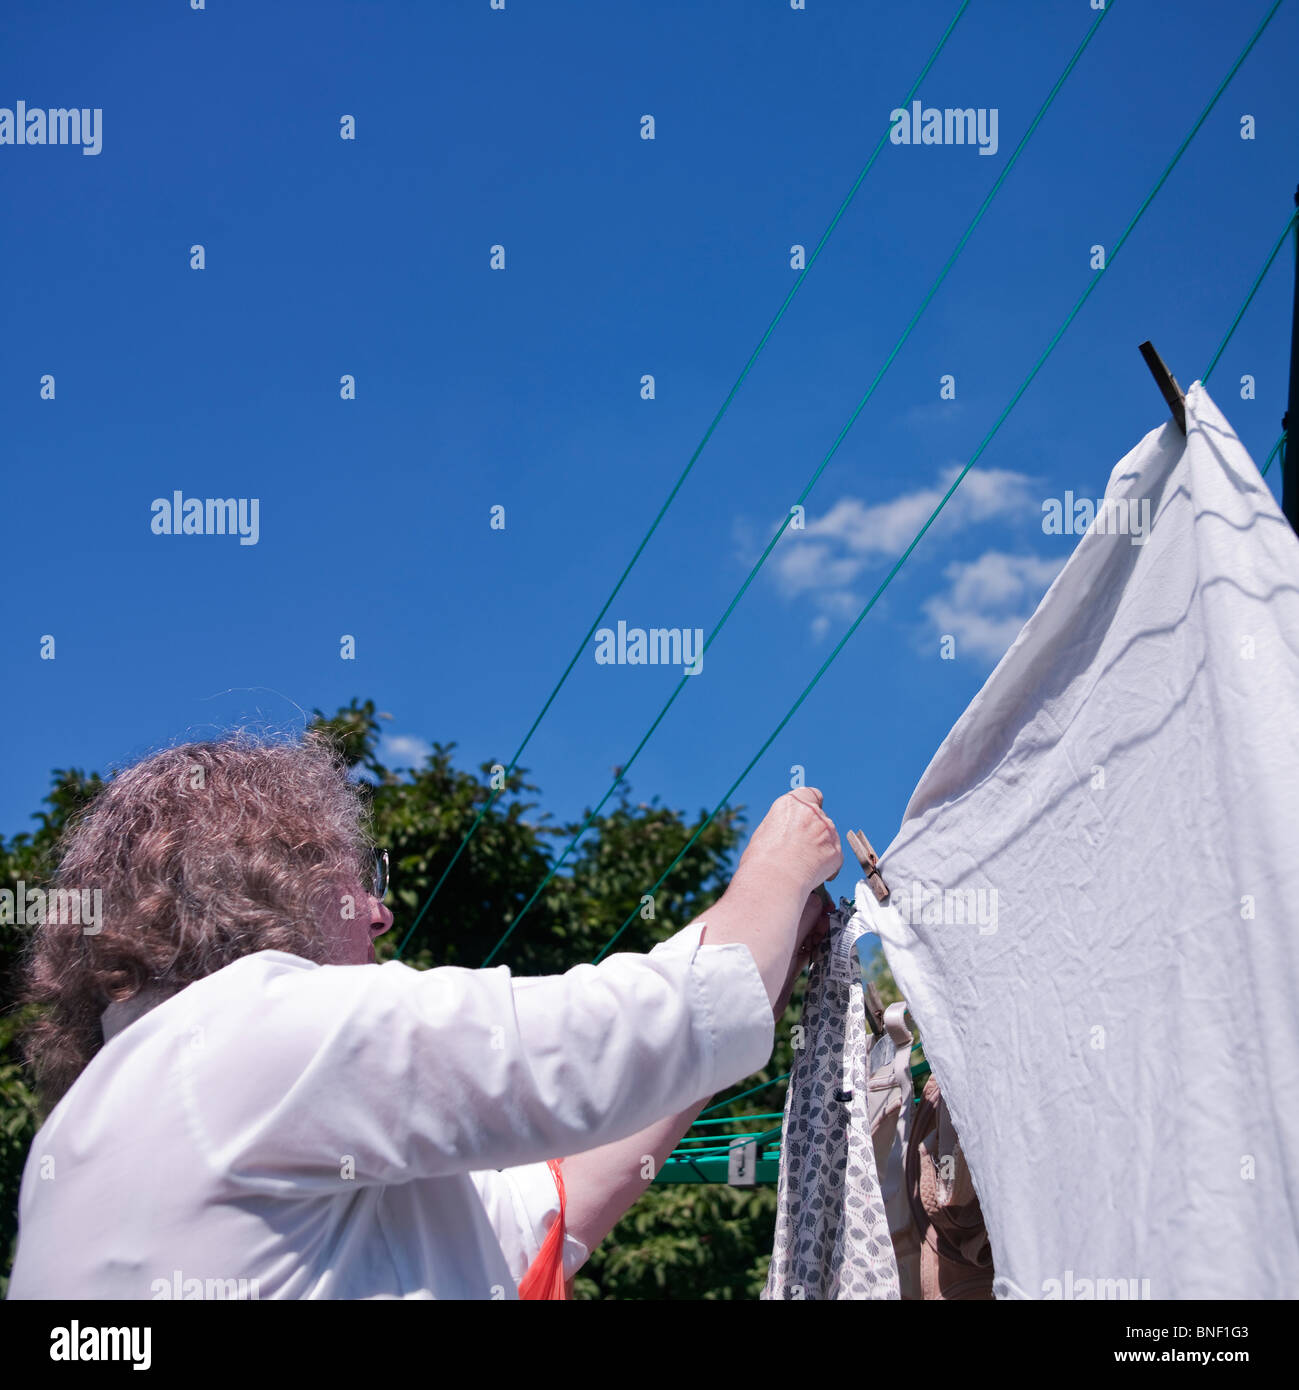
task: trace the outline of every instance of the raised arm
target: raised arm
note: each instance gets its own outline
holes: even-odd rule
[[[843,856],[833,823],[822,813],[819,792],[807,787],[779,799],[756,831],[724,896],[701,918],[706,942],[743,942],[753,952],[776,1019],[784,1011],[793,982],[824,919],[823,906],[812,890],[839,872]],[[629,1138],[567,1157],[564,1163],[568,1233],[591,1252],[642,1194],[708,1100],[707,1093],[681,1111],[654,1122]]]

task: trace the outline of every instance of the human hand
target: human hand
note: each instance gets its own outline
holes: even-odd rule
[[[816,949],[824,939],[829,929],[828,910],[820,893],[814,893],[809,895],[800,918],[798,928],[799,946],[792,959],[787,977],[773,1008],[775,1018],[778,1022],[788,1006],[794,984]]]
[[[777,798],[755,831],[741,858],[740,869],[760,868],[765,873],[791,877],[805,894],[837,875],[844,861],[838,830],[822,808],[822,794],[817,788],[803,787]]]

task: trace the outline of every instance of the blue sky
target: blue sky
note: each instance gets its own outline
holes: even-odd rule
[[[716,0],[712,3],[411,3],[38,5],[27,0],[0,15],[0,106],[102,108],[102,151],[0,145],[6,326],[0,345],[9,613],[1,833],[26,829],[56,765],[106,769],[167,743],[244,723],[283,728],[359,695],[393,713],[388,757],[400,764],[432,739],[458,741],[465,765],[512,754],[792,283],[790,246],[814,246],[958,5]],[[941,289],[807,501],[807,530],[782,541],[629,775],[634,797],[710,810],[781,717],[996,417],[1090,278],[1090,246],[1113,243],[1270,5],[1118,0]],[[1150,337],[1185,387],[1202,372],[1289,212],[1299,169],[1299,3],[1282,8],[1103,281],[951,505],[737,796],[759,813],[803,766],[837,821],[887,845],[925,765],[1076,542],[1042,533],[1042,500],[1070,491],[1099,497],[1113,464],[1166,415],[1136,345]],[[997,109],[998,153],[956,145],[886,146],[614,604],[608,623],[710,630],[880,366],[1095,14],[1084,0],[973,0],[918,94],[925,106]],[[597,665],[592,642],[523,757],[556,815],[575,816],[599,800],[680,675],[659,665]],[[1292,251],[1283,251],[1209,386],[1259,465],[1279,432],[1288,368]],[[259,499],[259,540],[151,533],[152,500],[183,496]],[[939,659],[941,634],[956,636],[956,660]]]

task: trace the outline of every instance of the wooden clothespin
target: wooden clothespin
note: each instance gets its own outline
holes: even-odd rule
[[[868,883],[879,902],[883,903],[888,899],[890,891],[879,873],[877,856],[864,832],[849,830],[847,834],[848,842],[860,864]]]
[[[873,1035],[879,1038],[884,1032],[884,1007],[875,981],[871,980],[866,983],[865,989],[866,1001],[866,1019]]]
[[[1173,415],[1174,419],[1182,433],[1186,435],[1185,397],[1179,385],[1149,340],[1139,345],[1139,349]]]

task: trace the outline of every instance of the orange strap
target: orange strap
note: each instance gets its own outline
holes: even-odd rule
[[[520,1300],[565,1300],[567,1293],[563,1267],[563,1253],[565,1230],[565,1190],[559,1160],[549,1160],[548,1165],[554,1179],[559,1201],[559,1213],[546,1235],[537,1256],[518,1286]]]

